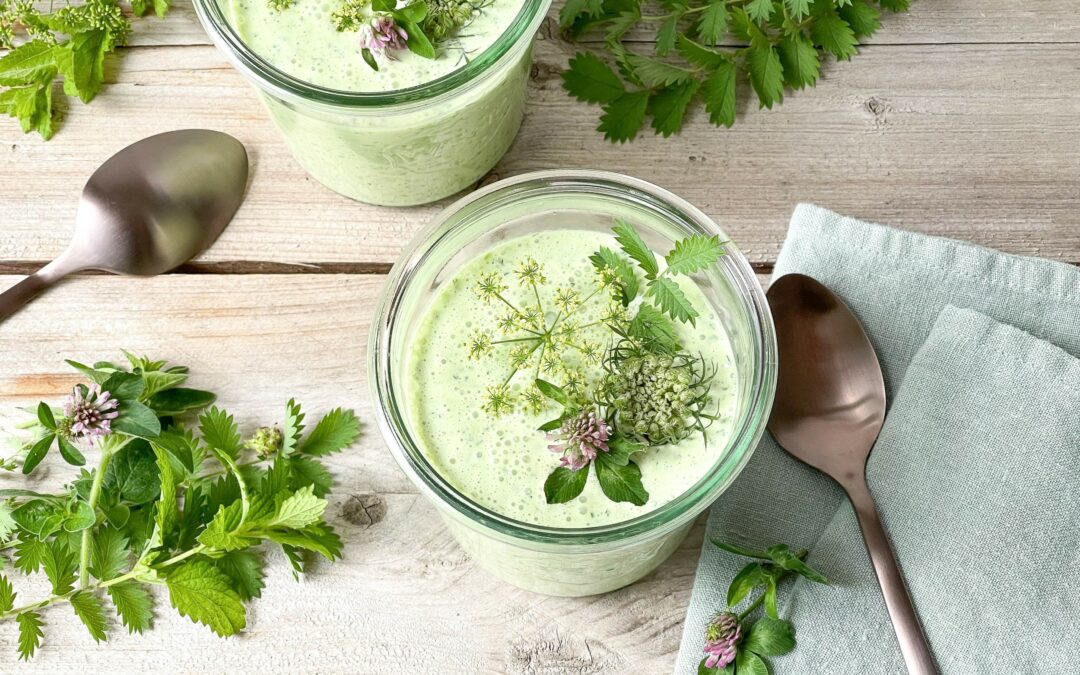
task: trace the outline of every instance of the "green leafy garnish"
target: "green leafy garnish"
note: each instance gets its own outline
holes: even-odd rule
[[[42,609],[67,602],[95,641],[107,640],[106,599],[129,632],[143,632],[151,626],[153,614],[152,584],[167,586],[170,604],[181,614],[223,636],[235,634],[246,626],[246,602],[261,596],[264,584],[262,551],[269,545],[280,547],[297,573],[303,571],[309,553],[335,560],[341,556],[342,542],[324,519],[331,476],[318,459],[352,445],[361,431],[353,411],[335,408],[304,434],[304,413],[295,401],[288,402],[283,419],[289,441],[262,428],[246,443],[233,416],[211,405],[213,393],[180,387],[188,378],[187,369],[128,355],[128,368],[102,362],[90,366],[72,363],[90,382],[78,385],[61,412],[42,401],[28,426],[32,438],[1,466],[31,473],[55,446],[68,464],[83,465],[83,454],[73,457],[73,449],[93,443],[102,458],[96,468],[81,471],[62,491],[52,494],[12,489],[0,494],[0,546],[13,550],[14,569],[27,576],[43,571],[52,592],[45,598],[16,607],[16,590],[8,577],[0,573],[0,619],[18,623],[20,658],[30,659],[43,641]]]
[[[906,11],[910,0],[674,0],[661,2],[657,13],[640,0],[568,0],[560,13],[560,25],[571,40],[591,35],[602,35],[606,55],[584,50],[572,58],[562,76],[565,90],[577,100],[602,106],[598,130],[614,143],[634,140],[649,117],[655,133],[666,136],[680,132],[689,111],[702,103],[713,125],[729,127],[735,122],[737,79],[748,80],[762,108],[771,108],[782,101],[786,90],[814,86],[820,74],[822,61],[828,56],[844,61],[856,53],[859,39],[872,35],[879,28],[881,10]],[[630,31],[640,25],[653,29],[656,41],[651,54],[639,53],[640,36]],[[728,37],[742,46],[727,47]]]

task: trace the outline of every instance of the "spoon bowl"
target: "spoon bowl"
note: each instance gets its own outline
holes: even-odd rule
[[[130,145],[108,159],[91,175],[80,197],[72,243],[59,257],[0,295],[0,321],[6,319],[44,289],[75,272],[94,269],[122,275],[153,276],[177,268],[211,246],[231,220],[243,200],[248,174],[248,158],[242,143],[225,133],[207,130],[181,130],[155,135]]]
[[[886,400],[882,371],[875,352],[859,321],[843,302],[825,286],[810,277],[793,273],[774,281],[767,294],[777,334],[779,364],[777,390],[768,428],[778,444],[794,457],[830,476],[844,489],[853,506],[908,672],[914,675],[934,675],[936,667],[866,481],[866,462],[885,420]]]

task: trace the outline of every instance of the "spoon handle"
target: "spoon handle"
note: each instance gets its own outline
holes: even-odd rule
[[[934,661],[877,511],[875,503],[866,483],[864,479],[845,487],[854,508],[860,528],[896,634],[907,670],[910,675],[935,675],[937,671]]]
[[[52,280],[48,280],[37,272],[28,276],[5,291],[0,296],[0,322],[4,321],[20,309],[38,294],[52,284]]]

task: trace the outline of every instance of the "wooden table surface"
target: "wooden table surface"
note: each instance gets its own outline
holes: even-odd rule
[[[407,209],[376,208],[351,202],[316,183],[292,160],[252,90],[207,41],[185,0],[163,21],[139,20],[131,47],[107,64],[107,89],[91,106],[71,105],[58,135],[49,143],[20,133],[12,121],[0,120],[0,285],[6,286],[60,252],[68,239],[79,193],[87,176],[114,151],[146,135],[182,127],[207,127],[231,133],[247,144],[254,166],[247,202],[213,250],[179,273],[145,281],[88,275],[72,280],[0,326],[0,430],[11,432],[19,406],[62,396],[74,381],[61,359],[117,358],[120,347],[192,366],[194,385],[219,391],[222,403],[249,420],[274,421],[291,395],[316,412],[345,404],[372,420],[365,376],[365,347],[373,306],[387,270],[409,237],[443,204]],[[920,0],[907,15],[885,16],[883,28],[852,62],[829,63],[817,88],[792,94],[773,112],[745,108],[733,130],[715,129],[699,114],[676,139],[644,138],[623,147],[605,143],[594,130],[597,110],[572,101],[561,91],[558,73],[574,49],[559,40],[551,18],[540,31],[524,126],[514,148],[484,182],[536,169],[604,168],[648,179],[685,196],[715,218],[763,274],[770,272],[794,204],[809,200],[850,215],[1077,264],[1080,259],[1080,19],[1073,0]],[[244,635],[224,642],[160,606],[154,631],[133,638],[114,625],[109,644],[96,646],[68,609],[47,611],[47,642],[32,664],[16,666],[14,626],[0,626],[0,671],[97,672],[203,671],[428,673],[668,673],[673,667],[703,532],[700,523],[680,550],[654,574],[626,589],[599,597],[570,600],[538,596],[508,586],[479,569],[451,540],[434,511],[400,472],[370,424],[357,447],[333,461],[338,485],[328,514],[347,542],[343,562],[320,566],[296,585],[282,560],[271,561],[264,598],[253,603]],[[68,479],[67,469],[55,465],[45,480]],[[22,480],[0,477],[0,488]]]

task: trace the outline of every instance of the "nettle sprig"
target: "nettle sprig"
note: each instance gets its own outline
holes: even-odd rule
[[[702,102],[712,124],[729,127],[735,122],[737,80],[748,79],[763,109],[782,102],[785,91],[815,86],[823,59],[830,55],[842,61],[857,53],[858,41],[873,34],[880,26],[880,10],[907,11],[909,0],[661,0],[655,5],[638,0],[568,0],[560,13],[560,25],[571,39],[598,33],[604,36],[605,59],[593,51],[578,52],[562,75],[564,87],[573,98],[603,107],[598,129],[611,141],[623,142],[634,139],[649,116],[655,132],[666,137],[679,132],[689,109]],[[639,41],[638,27],[655,32],[655,49],[650,56],[631,49],[632,44]],[[730,40],[740,46],[725,46]]]
[[[785,544],[774,545],[761,553],[713,540],[713,544],[730,553],[754,559],[735,576],[728,589],[725,609],[717,612],[706,626],[705,658],[699,663],[698,675],[768,675],[771,671],[766,658],[788,653],[796,647],[795,629],[791,622],[779,618],[777,606],[778,587],[784,580],[797,575],[815,583],[828,584],[827,578],[804,563],[807,550],[793,551]],[[756,597],[740,612],[736,613],[735,609],[756,591]],[[763,609],[763,617],[751,618],[759,608]]]
[[[107,640],[106,596],[129,633],[149,629],[154,614],[151,586],[166,587],[171,605],[181,614],[225,637],[246,627],[246,603],[263,591],[263,552],[267,545],[280,547],[297,575],[303,572],[311,554],[334,560],[341,556],[341,540],[323,518],[332,479],[321,458],[350,446],[359,434],[359,422],[351,410],[333,409],[305,434],[304,414],[294,400],[288,403],[281,428],[261,428],[246,443],[231,414],[212,406],[214,394],[184,387],[188,369],[128,355],[128,367],[102,361],[89,366],[69,361],[89,382],[77,385],[61,410],[41,401],[26,428],[32,435],[2,466],[32,474],[55,445],[67,463],[82,467],[86,462],[82,451],[92,448],[101,455],[96,468],[84,470],[59,492],[45,493],[20,489],[0,489],[0,549],[9,550],[15,570],[27,576],[43,572],[52,590],[47,597],[18,605],[16,589],[7,576],[0,575],[0,621],[14,621],[18,625],[20,658],[30,659],[44,641],[43,609],[56,604],[69,604],[95,641]]]
[[[495,331],[481,328],[472,333],[466,345],[469,358],[478,360],[501,350],[509,360],[508,376],[487,389],[481,408],[497,418],[520,408],[535,415],[554,405],[562,412],[538,429],[548,435],[549,449],[560,456],[560,464],[546,479],[544,489],[548,504],[565,503],[578,497],[586,486],[591,467],[605,496],[614,501],[643,505],[650,499],[633,456],[650,448],[676,443],[698,432],[703,433],[716,416],[708,412],[711,382],[717,371],[716,365],[683,350],[673,320],[695,326],[699,314],[675,278],[701,272],[718,261],[725,251],[717,236],[695,235],[678,241],[663,259],[665,267],[631,224],[618,219],[613,229],[619,252],[603,246],[589,257],[595,271],[591,289],[558,288],[549,293],[543,266],[530,257],[521,261],[516,272],[516,297],[502,275],[495,271],[482,274],[473,290],[482,301],[505,308]],[[531,375],[523,391],[513,388],[522,371]]]
[[[378,71],[382,62],[395,60],[395,52],[407,49],[421,57],[432,59],[437,58],[439,46],[456,35],[458,31],[472,21],[487,5],[489,1],[473,2],[469,0],[414,0],[402,3],[394,0],[344,0],[331,17],[338,32],[358,32],[362,58],[372,69]],[[268,0],[270,7],[278,12],[294,5],[294,0]]]
[[[16,118],[24,133],[35,132],[48,141],[56,131],[58,118],[54,104],[54,82],[62,81],[64,94],[78,98],[88,104],[101,90],[104,77],[104,56],[125,43],[131,31],[131,24],[118,0],[87,0],[82,4],[70,4],[55,11],[44,12],[30,0],[0,0],[0,50],[9,50],[0,60],[0,112]],[[143,16],[152,10],[159,17],[163,17],[169,7],[169,0],[130,0],[131,15]]]

